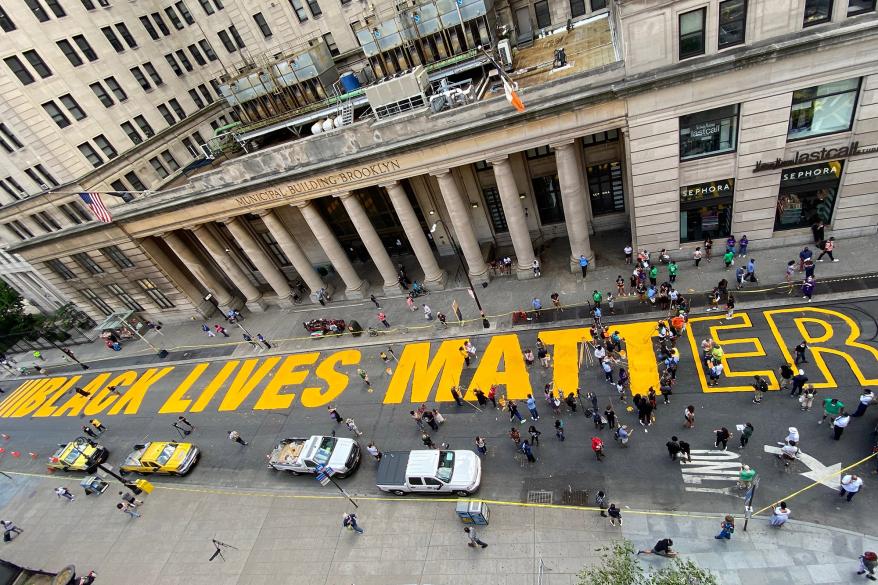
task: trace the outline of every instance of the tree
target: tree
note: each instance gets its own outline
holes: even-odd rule
[[[668,564],[652,572],[647,572],[635,556],[636,549],[629,540],[621,540],[601,549],[601,559],[597,565],[584,568],[579,572],[577,585],[718,585],[716,578],[711,572],[698,567],[693,561],[675,558]]]
[[[0,352],[4,352],[25,336],[32,330],[36,321],[34,316],[24,312],[24,301],[20,295],[4,281],[0,281],[0,333]]]

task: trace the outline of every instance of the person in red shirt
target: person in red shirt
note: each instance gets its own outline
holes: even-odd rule
[[[591,445],[594,452],[598,461],[600,461],[604,456],[603,445],[603,441],[597,437],[593,437],[591,441]]]

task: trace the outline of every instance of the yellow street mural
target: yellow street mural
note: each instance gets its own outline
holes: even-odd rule
[[[356,372],[365,352],[379,353],[380,348],[315,351],[285,355],[92,374],[26,380],[0,403],[0,418],[134,415],[140,413],[148,394],[152,405],[162,401],[157,413],[170,414],[248,410],[285,410],[295,406],[317,409],[337,400],[358,378]],[[813,364],[809,374],[816,387],[829,388],[837,385],[831,369],[846,365],[862,385],[878,385],[878,349],[857,340],[862,336],[855,320],[839,311],[810,307],[739,313],[729,320],[720,315],[692,317],[684,337],[677,343],[684,352],[681,372],[693,367],[702,392],[728,392],[751,391],[750,380],[756,374],[769,378],[771,390],[779,388],[776,373],[780,360],[794,361],[790,350],[803,339],[809,342]],[[373,378],[377,400],[384,384],[383,404],[392,404],[452,401],[451,388],[461,384],[465,361],[459,350],[466,337],[436,341],[407,343],[400,352],[392,376],[379,382]],[[498,394],[518,400],[534,393],[519,334],[508,333],[474,339],[487,344],[480,349],[465,396],[474,400],[474,389],[498,385]],[[590,366],[585,352],[592,351],[587,327],[545,330],[537,334],[553,358],[544,378],[566,393],[590,389],[580,388],[583,371]],[[655,321],[611,325],[626,340],[621,366],[630,370],[631,392],[645,394],[650,386],[659,387],[654,341],[657,331]],[[708,336],[724,347],[722,386],[708,388],[700,351],[700,341]],[[764,320],[774,338],[754,335],[753,318]],[[168,385],[169,374],[178,368],[184,373],[173,386]],[[587,383],[599,383],[593,374]]]

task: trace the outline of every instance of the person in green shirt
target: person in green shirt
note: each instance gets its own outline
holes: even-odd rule
[[[648,274],[649,279],[652,286],[657,286],[658,266],[652,266],[649,271]]]
[[[830,416],[834,419],[844,409],[844,403],[835,398],[825,398],[823,402],[824,412],[822,419],[817,424],[821,424]]]
[[[603,299],[602,295],[598,290],[594,290],[593,293],[593,297],[592,297],[596,307],[600,307]]]
[[[725,265],[726,269],[729,269],[734,262],[735,254],[733,251],[728,251],[724,254],[723,258]]]
[[[741,434],[740,441],[740,449],[743,449],[747,444],[754,431],[754,426],[748,421],[744,426]]]
[[[669,279],[671,283],[675,283],[678,271],[678,266],[675,261],[671,260],[668,266]]]
[[[747,465],[742,465],[739,475],[739,479],[738,486],[745,489],[749,489],[751,486],[753,481],[757,474],[758,473]]]

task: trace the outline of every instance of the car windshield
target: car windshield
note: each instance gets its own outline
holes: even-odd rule
[[[454,461],[454,453],[451,451],[440,451],[439,463],[437,473],[437,478],[447,483],[450,481],[453,473]]]
[[[314,457],[315,461],[320,464],[327,464],[335,447],[338,439],[334,437],[324,437],[321,442]]]
[[[171,458],[177,447],[177,445],[172,443],[163,448],[163,449],[156,459],[156,462],[160,465],[165,465],[169,460]]]
[[[78,447],[74,446],[67,454],[63,459],[64,463],[69,464],[73,464],[82,454]]]

